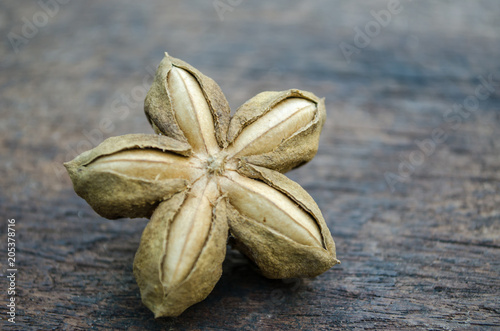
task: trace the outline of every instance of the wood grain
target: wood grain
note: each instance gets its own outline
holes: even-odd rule
[[[6,322],[7,306],[0,305],[1,329],[121,330],[204,329],[231,330],[301,329],[308,330],[347,329],[478,329],[500,328],[500,42],[500,4],[495,1],[413,2],[401,1],[399,11],[377,32],[372,11],[388,10],[388,1],[278,1],[242,2],[219,15],[212,1],[150,1],[146,3],[116,0],[103,2],[94,1],[61,3],[52,17],[36,2],[1,2],[0,33],[4,38],[0,46],[0,154],[0,211],[2,216],[0,273],[5,280],[7,218],[17,219],[18,300],[16,325]],[[312,162],[288,174],[316,199],[332,232],[341,264],[314,279],[270,280],[263,278],[245,258],[232,250],[228,253],[222,278],[210,296],[177,318],[156,320],[140,302],[139,291],[132,274],[132,261],[147,220],[103,220],[75,193],[61,164],[108,137],[129,133],[153,133],[142,111],[144,94],[165,51],[195,66],[220,84],[233,109],[260,91],[298,88],[325,97],[328,115],[317,156]],[[373,24],[369,43],[352,54],[349,63],[341,51],[340,42],[356,47],[356,30]],[[25,21],[43,23],[43,12],[48,20],[16,50],[9,39],[13,32],[22,37]],[[449,114],[455,104],[477,110]],[[436,144],[433,132],[446,134],[446,139]],[[491,75],[490,93],[484,98],[488,90],[483,81]],[[2,303],[8,298],[2,281]],[[397,179],[388,185],[387,175]]]

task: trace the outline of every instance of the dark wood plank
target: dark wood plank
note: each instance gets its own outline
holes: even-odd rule
[[[16,218],[17,260],[17,324],[7,323],[7,306],[0,305],[1,329],[131,330],[190,329],[308,329],[480,329],[500,327],[500,112],[500,4],[495,1],[413,2],[403,1],[387,23],[346,61],[339,44],[355,45],[356,27],[363,29],[375,19],[369,12],[387,10],[388,1],[307,1],[243,2],[228,9],[220,18],[212,2],[151,1],[147,2],[102,1],[60,3],[52,16],[15,49],[9,39],[13,32],[22,37],[25,23],[43,19],[44,9],[36,2],[1,2],[0,31],[5,40],[0,45],[0,120],[1,138],[0,196],[2,255],[0,262],[2,279],[6,279],[7,218]],[[143,95],[165,50],[190,63],[219,82],[233,109],[260,91],[293,88],[308,90],[326,98],[328,116],[317,157],[309,164],[288,174],[306,188],[318,202],[331,229],[342,264],[314,279],[270,280],[261,277],[249,262],[235,251],[228,252],[223,275],[212,294],[177,318],[156,320],[140,302],[139,291],[132,274],[132,261],[147,220],[102,220],[74,191],[61,163],[108,137],[127,133],[152,132],[142,111]],[[477,104],[478,109],[453,121],[446,114],[455,105],[473,101],[479,85],[492,74],[491,92]],[[447,139],[428,145],[436,129],[442,129]],[[2,302],[9,299],[2,281]]]

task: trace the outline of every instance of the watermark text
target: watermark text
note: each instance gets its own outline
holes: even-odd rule
[[[8,219],[7,228],[7,278],[8,282],[7,295],[8,295],[7,306],[8,321],[11,323],[15,323],[16,313],[16,278],[17,274],[16,259],[16,233],[15,229],[16,221],[15,219]]]

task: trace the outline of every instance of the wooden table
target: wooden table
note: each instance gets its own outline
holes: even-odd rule
[[[189,1],[52,1],[40,2],[1,2],[0,31],[4,37],[0,49],[1,166],[0,180],[2,304],[0,310],[2,329],[122,330],[201,329],[231,330],[300,329],[484,329],[500,325],[500,6],[498,1],[411,2],[371,1]],[[307,165],[288,174],[316,199],[332,232],[341,264],[313,280],[269,280],[260,276],[240,253],[229,251],[222,278],[210,296],[177,318],[155,320],[141,302],[132,271],[133,258],[147,220],[103,220],[75,193],[62,164],[108,137],[129,133],[152,133],[142,110],[144,94],[165,51],[192,64],[220,84],[233,109],[261,90],[306,89],[326,98],[328,116],[317,157]],[[16,325],[7,322],[7,219],[16,220]]]

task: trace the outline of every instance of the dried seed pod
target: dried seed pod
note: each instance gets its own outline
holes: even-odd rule
[[[311,197],[298,185],[280,173],[309,161],[317,151],[319,136],[325,117],[323,101],[310,93],[297,90],[261,93],[238,109],[234,117],[229,122],[229,108],[226,100],[215,82],[184,62],[166,55],[159,67],[153,84],[145,102],[145,112],[154,130],[162,135],[128,135],[107,139],[100,145],[65,164],[78,194],[82,197],[101,215],[108,218],[129,217],[152,217],[143,233],[140,246],[134,261],[134,271],[144,304],[154,312],[155,317],[179,315],[188,307],[204,299],[214,287],[221,274],[228,232],[235,237],[238,249],[255,261],[265,276],[272,278],[286,278],[318,275],[337,263],[333,240],[319,209]]]

